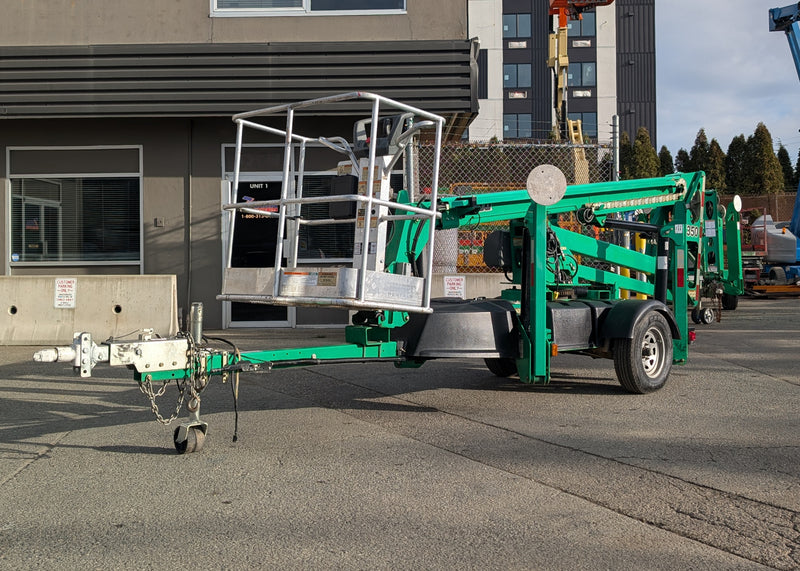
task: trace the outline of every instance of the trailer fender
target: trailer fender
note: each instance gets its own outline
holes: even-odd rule
[[[680,339],[680,333],[677,323],[673,314],[665,304],[657,300],[651,299],[643,300],[637,299],[619,300],[607,313],[603,321],[600,332],[600,338],[605,340],[625,338],[632,338],[634,329],[637,323],[651,311],[656,311],[664,316],[668,324],[673,339]]]

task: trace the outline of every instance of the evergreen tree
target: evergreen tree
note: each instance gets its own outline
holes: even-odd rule
[[[753,134],[747,140],[747,156],[745,165],[747,175],[750,180],[750,188],[752,193],[757,195],[770,194],[782,192],[784,187],[783,174],[780,163],[773,150],[773,141],[770,133],[764,123],[759,122]]]
[[[662,145],[658,155],[660,163],[660,172],[661,176],[665,176],[671,174],[675,172],[673,161],[673,157],[667,147]]]
[[[800,185],[800,148],[798,151],[798,156],[797,161],[795,166],[794,177],[794,182],[795,182],[794,186],[796,186]]]
[[[740,134],[732,139],[731,143],[729,144],[725,161],[726,185],[729,192],[743,195],[747,195],[752,193],[748,186],[749,182],[746,176],[745,165],[745,161],[747,150],[747,144],[744,135]]]
[[[685,173],[692,172],[690,161],[689,153],[685,149],[681,148],[676,154],[675,163],[675,168],[677,172]]]
[[[706,171],[706,187],[716,189],[719,193],[724,193],[727,187],[726,182],[725,155],[716,139],[712,139],[709,148],[705,166],[702,170]]]
[[[689,156],[690,161],[688,166],[690,167],[688,172],[697,171],[706,171],[710,147],[704,128],[701,128],[698,132],[693,147],[690,149]]]
[[[779,144],[779,148],[777,152],[777,158],[780,164],[783,173],[784,187],[784,192],[791,192],[795,188],[794,171],[788,151],[782,144]]]
[[[659,176],[660,170],[660,160],[651,142],[648,130],[643,126],[638,129],[635,141],[633,147],[633,156],[631,174],[633,178],[647,178]]]
[[[629,136],[627,132],[622,132],[620,139],[619,150],[619,156],[620,180],[627,180],[633,178],[631,174],[632,170],[633,154],[633,150]]]

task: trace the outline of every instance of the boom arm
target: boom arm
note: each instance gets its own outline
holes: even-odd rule
[[[778,8],[774,8],[769,11],[770,23],[770,31],[784,31],[788,40],[798,76],[800,79],[800,4]]]
[[[800,77],[800,3],[793,5],[780,8],[774,8],[769,11],[769,20],[770,31],[783,31],[786,35],[799,79]],[[789,228],[794,235],[800,237],[800,186],[799,186],[791,220]]]

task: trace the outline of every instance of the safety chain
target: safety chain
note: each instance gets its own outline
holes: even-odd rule
[[[184,401],[186,384],[176,380],[179,392],[179,396],[174,413],[167,419],[161,415],[157,404],[156,399],[165,393],[168,382],[167,380],[163,381],[162,387],[157,392],[153,392],[151,375],[146,375],[144,382],[139,383],[139,390],[148,397],[151,406],[151,410],[154,414],[158,422],[164,425],[169,425],[178,417]]]
[[[139,389],[150,401],[151,410],[160,424],[169,425],[178,417],[186,396],[187,388],[190,395],[190,404],[194,410],[198,410],[200,403],[200,394],[207,384],[207,379],[204,373],[202,361],[196,348],[195,342],[191,335],[186,334],[189,346],[188,351],[190,357],[192,372],[192,377],[190,381],[175,380],[179,393],[174,413],[164,419],[155,400],[165,394],[169,380],[164,380],[161,387],[156,393],[153,389],[151,375],[146,375],[144,381],[139,383]]]

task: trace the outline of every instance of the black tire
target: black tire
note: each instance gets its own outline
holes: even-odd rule
[[[180,427],[175,429],[173,435],[173,439],[176,450],[179,454],[186,454],[200,451],[203,448],[205,439],[205,434],[201,428],[195,426],[188,428],[187,435],[187,439],[183,441],[178,441],[178,438]]]
[[[173,434],[173,440],[176,451],[180,454],[185,454],[188,450],[188,440],[179,441],[178,439],[180,427],[175,427]]]
[[[484,360],[486,365],[490,372],[499,377],[508,377],[518,373],[515,359],[511,358],[486,358]]]
[[[614,364],[619,383],[629,392],[639,394],[650,393],[663,387],[667,380],[672,366],[673,352],[672,338],[669,326],[665,317],[656,311],[652,310],[642,317],[634,327],[632,339],[617,339],[614,345]]]
[[[692,321],[696,324],[700,324],[702,322],[700,306],[696,305],[692,310],[691,313],[691,317]]]
[[[739,300],[739,296],[731,294],[723,293],[721,302],[723,310],[735,310],[738,308]]]
[[[787,283],[786,274],[785,270],[781,267],[772,267],[769,272],[769,279],[771,284],[776,285],[784,285]]]

